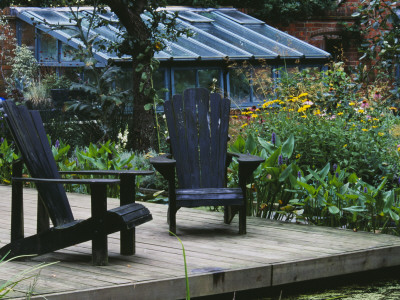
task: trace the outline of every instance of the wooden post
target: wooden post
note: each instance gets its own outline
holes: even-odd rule
[[[245,173],[239,164],[239,186],[241,187],[243,195],[244,201],[244,205],[240,207],[239,208],[239,234],[246,234],[246,227],[247,207],[247,197],[246,184],[246,180],[247,176],[242,175]]]
[[[120,205],[122,206],[128,204],[135,203],[135,197],[136,189],[135,178],[136,180],[135,174],[121,174],[120,177],[121,182],[120,183]],[[120,253],[123,255],[131,255],[135,254],[135,228],[130,229],[124,229],[120,231]]]
[[[24,218],[23,213],[24,215],[23,202],[23,182],[18,182],[12,181],[12,190],[11,223],[11,242],[24,238]],[[22,177],[22,171],[23,163],[21,159],[17,161],[13,162],[12,169],[12,177]]]
[[[96,225],[95,225],[93,237],[92,242],[92,261],[93,265],[108,265],[108,253],[107,234],[105,229],[104,218],[107,211],[107,184],[90,184],[91,192],[91,207],[92,217],[94,220]]]
[[[167,216],[169,224],[169,231],[175,234],[176,234],[176,214],[177,210],[176,203],[175,182],[175,170],[173,167],[171,170],[171,174],[168,181],[169,200],[168,215],[169,216]]]
[[[37,233],[40,233],[49,229],[50,227],[49,216],[46,208],[41,198],[40,194],[38,194],[37,213]]]

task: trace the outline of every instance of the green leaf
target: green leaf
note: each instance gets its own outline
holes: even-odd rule
[[[358,179],[358,175],[357,177],[356,173],[352,173],[348,178],[348,182],[351,183],[355,184],[356,182],[357,184]]]
[[[277,148],[279,149],[274,150],[276,151],[262,164],[263,167],[271,167],[276,165],[278,158],[281,152],[281,147]]]
[[[320,177],[323,179],[326,177],[330,170],[330,163],[327,163],[323,169],[319,172]]]
[[[317,190],[312,186],[298,180],[297,183],[302,187],[307,190],[308,193],[312,195],[316,195],[315,194]]]
[[[293,152],[294,148],[294,144],[295,140],[294,141],[294,136],[292,133],[289,138],[286,140],[282,146],[282,155],[285,157],[290,158]]]
[[[144,109],[147,111],[152,109],[153,108],[153,104],[152,103],[148,103],[144,105]]]
[[[399,221],[400,218],[398,214],[397,214],[391,210],[389,210],[389,214],[392,219],[396,221]]]
[[[331,206],[329,206],[328,209],[331,214],[338,214],[340,212],[339,208],[333,205]]]
[[[392,190],[387,192],[386,191],[383,195],[384,206],[383,211],[385,213],[386,213],[391,210],[392,207],[395,199],[394,195],[394,191]]]
[[[348,211],[353,212],[367,212],[367,209],[363,206],[352,206],[350,207],[344,208],[342,209]]]
[[[255,153],[257,150],[257,145],[253,135],[251,134],[249,134],[246,140],[245,147],[245,149],[246,153],[255,154]]]
[[[282,172],[281,173],[279,177],[279,181],[282,182],[284,182],[291,173],[292,171],[292,164],[291,164]]]
[[[260,137],[258,137],[258,140],[261,146],[267,151],[271,154],[275,151],[275,146],[273,144],[266,141]]]
[[[238,136],[238,137],[234,143],[230,146],[230,150],[233,152],[240,153],[244,153],[245,149],[245,147],[246,141],[241,137],[243,136]]]

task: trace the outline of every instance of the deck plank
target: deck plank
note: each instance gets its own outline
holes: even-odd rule
[[[182,208],[177,215],[177,233],[184,243],[186,252],[192,297],[265,287],[400,265],[400,238],[394,236],[288,223],[249,217],[246,235],[238,235],[236,217],[230,225],[224,224],[222,213],[200,209]],[[13,261],[0,268],[0,281],[6,280],[29,267],[41,262],[58,262],[57,264],[47,267],[41,271],[35,290],[38,296],[32,298],[43,299],[40,294],[49,299],[103,299],[135,297],[139,299],[173,299],[185,297],[184,265],[181,247],[175,237],[169,236],[166,220],[167,206],[157,204],[145,203],[153,215],[153,221],[137,227],[136,252],[135,256],[120,256],[119,251],[119,233],[111,234],[108,239],[110,257],[108,266],[91,266],[91,242],[87,242],[48,254],[22,261]],[[0,246],[8,242],[10,234],[10,209],[11,190],[9,186],[0,185],[2,208],[0,212]],[[36,203],[37,195],[35,190],[27,188],[24,192],[25,202],[25,235],[34,234],[36,230]],[[90,217],[90,195],[68,194],[75,217],[81,220]],[[27,281],[22,283],[8,295],[12,298],[22,297],[31,282]],[[110,199],[108,203],[109,208],[116,207],[120,202],[116,199]]]

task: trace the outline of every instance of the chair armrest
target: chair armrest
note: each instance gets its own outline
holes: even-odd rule
[[[168,158],[172,156],[170,154],[166,154],[152,158],[150,158],[150,162],[154,167],[162,176],[168,180],[174,179],[175,173],[176,160],[170,158]]]
[[[120,183],[120,179],[54,179],[40,178],[18,177],[14,177],[11,179],[15,182],[28,182],[45,183],[49,183],[70,184],[102,184],[100,185],[109,184],[116,184]]]
[[[248,181],[247,180],[250,176],[261,163],[265,161],[266,160],[258,156],[248,154],[244,154],[228,152],[228,156],[232,157],[236,157],[239,164],[239,181],[244,184]]]
[[[82,170],[80,171],[59,171],[59,174],[66,174],[87,175],[113,175],[118,176],[126,174],[140,176],[148,175],[152,175],[155,171],[145,170]]]

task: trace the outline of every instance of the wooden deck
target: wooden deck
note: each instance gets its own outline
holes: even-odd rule
[[[177,232],[186,249],[191,297],[266,287],[320,278],[400,265],[400,238],[388,235],[357,232],[328,228],[284,223],[248,217],[248,234],[243,236],[237,234],[238,226],[236,218],[231,225],[224,225],[222,213],[211,212],[195,209],[180,209],[177,219],[178,228]],[[59,262],[42,270],[35,290],[38,295],[45,295],[46,299],[150,299],[172,299],[185,298],[184,264],[181,247],[176,238],[168,235],[168,227],[166,223],[166,205],[146,204],[153,214],[154,220],[137,228],[137,254],[133,256],[119,256],[119,234],[114,234],[109,237],[109,266],[95,267],[90,264],[91,243],[87,242],[66,249],[25,261],[11,262],[0,267],[0,280],[6,280],[21,271],[40,262]],[[10,209],[11,189],[7,186],[0,186],[1,207],[0,214],[0,245],[8,243],[10,228]],[[32,189],[24,189],[26,222],[25,227],[26,234],[34,234],[36,221],[32,216],[36,210],[36,191]],[[90,215],[89,209],[90,201],[89,196],[74,194],[70,194],[70,201],[76,218],[86,218]],[[16,298],[24,296],[29,282],[22,283],[9,295]],[[110,208],[117,205],[117,200],[109,199]]]

